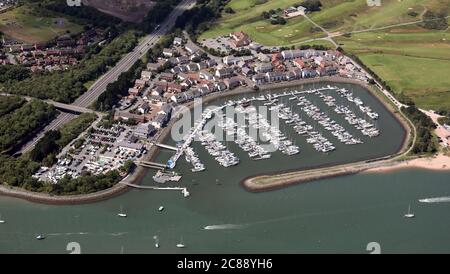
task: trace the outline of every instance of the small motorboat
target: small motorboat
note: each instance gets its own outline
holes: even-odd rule
[[[39,235],[35,238],[38,240],[44,240],[45,238],[45,236],[43,235]]]

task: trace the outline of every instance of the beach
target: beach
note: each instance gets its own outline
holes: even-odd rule
[[[423,169],[437,171],[450,171],[450,157],[445,155],[442,153],[432,157],[427,157],[414,159],[410,160],[393,162],[390,165],[373,168],[366,171],[367,173],[388,172],[395,171],[403,169]]]

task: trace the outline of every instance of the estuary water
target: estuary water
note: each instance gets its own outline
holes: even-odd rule
[[[380,243],[382,253],[419,252],[450,252],[450,203],[419,203],[417,199],[450,196],[449,173],[414,170],[404,170],[393,173],[363,174],[335,178],[291,186],[283,189],[262,193],[249,193],[242,188],[240,181],[247,176],[284,170],[356,161],[385,156],[397,151],[405,135],[398,123],[368,92],[357,86],[345,85],[380,114],[378,125],[382,133],[381,137],[366,141],[364,145],[354,146],[339,145],[335,139],[337,150],[327,155],[316,152],[299,135],[296,143],[303,149],[297,156],[285,156],[278,152],[273,154],[271,160],[251,161],[246,154],[232,144],[227,147],[238,155],[242,162],[238,166],[227,168],[220,167],[198,143],[193,145],[207,169],[204,173],[190,173],[191,165],[181,158],[175,169],[184,176],[180,182],[172,185],[186,186],[192,195],[185,199],[179,191],[132,190],[118,197],[99,203],[76,206],[52,206],[35,204],[12,198],[0,197],[0,216],[6,223],[0,225],[0,253],[70,253],[66,249],[68,243],[75,242],[80,244],[82,253],[328,253],[370,253],[366,249],[368,242]],[[145,185],[156,185],[152,179],[154,172],[150,171],[140,182]],[[171,156],[172,152],[162,150],[156,161],[164,162]],[[416,215],[416,219],[407,219],[403,217],[409,206]],[[127,219],[116,217],[121,207],[128,215]],[[47,239],[40,241],[34,239],[39,234],[45,234]],[[182,241],[187,248],[180,249],[175,246]],[[160,248],[155,248],[155,237],[159,242]],[[159,206],[164,206],[164,211],[158,211]],[[317,99],[316,104],[325,108]],[[310,88],[311,84],[299,88]]]

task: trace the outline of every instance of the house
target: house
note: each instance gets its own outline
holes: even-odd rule
[[[191,62],[189,61],[191,61],[189,57],[185,56],[179,56],[181,57],[177,57],[176,59],[179,65],[180,64],[187,64]]]
[[[293,71],[288,71],[290,72],[286,73],[286,80],[289,81],[295,80],[299,78],[297,77],[300,75],[298,75]]]
[[[187,66],[188,70],[191,71],[198,71],[199,69],[197,64],[192,63],[188,65]]]
[[[296,8],[294,7],[290,7],[284,10],[284,14],[287,18],[288,17],[292,14],[298,12]]]
[[[155,128],[159,129],[165,126],[166,124],[170,119],[172,111],[172,109],[171,105],[167,104],[164,104],[161,108],[161,109],[157,114],[157,115],[151,123]]]
[[[257,74],[252,77],[252,80],[255,84],[260,85],[265,83],[266,81],[266,75],[261,73]]]
[[[192,55],[198,51],[198,48],[194,45],[190,43],[186,45],[185,48],[188,53]]]
[[[333,66],[329,66],[325,67],[323,72],[321,72],[321,77],[322,75],[326,76],[330,76],[338,74],[339,69],[337,67]]]
[[[133,132],[134,135],[141,138],[148,138],[153,135],[156,131],[155,127],[149,123],[144,123],[146,124],[139,124],[135,129]]]
[[[177,46],[181,46],[183,42],[182,38],[178,37],[175,37],[173,43],[173,45]]]
[[[267,72],[266,74],[266,78],[268,82],[277,82],[285,80],[286,77],[284,73],[280,72]]]
[[[282,54],[278,52],[279,53],[273,53],[271,56],[271,62],[275,62],[279,60],[282,60],[283,59],[283,55]]]
[[[140,79],[136,79],[135,82],[135,87],[141,89],[145,87],[147,82],[144,80]]]
[[[262,53],[258,53],[257,56],[257,57],[260,62],[267,63],[271,61],[271,60],[267,55]]]
[[[230,35],[232,39],[230,42],[231,44],[234,48],[238,48],[242,47],[247,46],[252,42],[249,37],[248,35],[241,31],[242,32],[235,32],[231,34]]]
[[[146,80],[144,81],[149,81],[151,78],[153,74],[152,72],[147,70],[143,70],[141,73],[141,79]]]
[[[182,72],[180,66],[175,66],[177,67],[173,67],[170,71],[175,74],[178,74]]]
[[[264,73],[269,72],[273,70],[273,67],[271,63],[262,63],[258,64],[255,68],[255,71],[258,73]]]
[[[317,76],[317,74],[316,70],[310,69],[306,69],[302,70],[302,78],[313,78]]]
[[[310,50],[306,50],[302,52],[302,57],[306,58],[310,58],[312,57],[321,55],[320,51],[317,51],[313,49],[308,49]]]
[[[184,90],[188,89],[194,85],[195,83],[192,79],[188,78],[187,79],[183,81],[180,85],[182,86],[183,90]]]
[[[209,83],[205,84],[201,87],[204,87],[208,89],[208,93],[211,93],[216,91],[216,87],[214,83]]]
[[[219,78],[220,79],[228,78],[234,75],[234,70],[231,68],[222,68],[224,69],[220,69],[216,70],[215,76]]]
[[[202,53],[199,51],[196,52],[190,56],[190,60],[192,61],[196,60],[200,60],[201,56],[202,58]]]
[[[184,89],[181,85],[174,83],[169,83],[167,89],[168,92],[177,93],[179,93],[183,91]]]
[[[212,59],[207,60],[205,61],[208,67],[211,68],[209,67],[214,67],[218,65],[216,60]]]
[[[241,60],[241,62],[240,60],[237,64],[237,68],[238,67],[242,69],[245,65],[246,67],[246,62]]]
[[[139,89],[135,87],[131,88],[129,88],[128,93],[129,95],[134,96],[139,96],[140,92],[140,89]]]
[[[177,75],[177,79],[181,81],[184,81],[190,77],[186,74],[184,73],[180,73],[178,74]]]
[[[159,85],[160,86],[154,86],[150,94],[154,96],[160,96],[165,92],[166,88]]]
[[[211,91],[205,86],[203,86],[198,89],[202,96],[204,96],[211,93],[213,91]]]
[[[321,56],[316,56],[318,57],[314,57],[314,63],[320,66],[322,64],[325,62],[323,57]]]
[[[214,80],[214,76],[210,73],[206,71],[200,71],[199,76],[202,80],[203,79],[210,81]]]
[[[291,7],[284,10],[284,15],[289,18],[298,17],[296,16],[301,16],[305,15],[306,9],[305,7],[301,6],[297,7]]]
[[[185,92],[177,94],[174,95],[170,98],[172,102],[179,104],[186,102],[188,100]]]
[[[150,107],[148,103],[146,102],[142,103],[138,108],[138,112],[142,114],[145,114],[149,112],[150,111]]]
[[[161,110],[157,113],[167,114],[166,115],[170,116],[172,112],[173,109],[171,105],[169,104],[165,104],[161,106]]]
[[[222,59],[224,64],[229,65],[227,66],[235,65],[240,61],[239,58],[235,57],[230,55],[231,56],[227,56]]]
[[[294,63],[294,64],[297,68],[302,69],[306,67],[306,65],[304,61],[302,59],[298,58],[296,59],[295,59],[293,63]]]
[[[233,77],[229,79],[225,79],[224,82],[228,89],[230,90],[235,88],[241,85],[241,79],[240,79],[236,77]]]
[[[303,52],[300,50],[288,50],[286,51],[282,51],[281,54],[284,60],[292,60],[294,59],[303,57]]]
[[[193,90],[191,90],[184,93],[184,94],[186,98],[187,101],[192,100],[195,98],[195,95]]]
[[[168,73],[164,72],[160,74],[160,80],[168,81],[169,82],[174,80],[175,79],[175,75],[171,73]]]
[[[166,57],[173,57],[174,53],[173,50],[166,48],[164,49],[163,50],[163,55]]]
[[[155,127],[157,129],[159,129],[165,126],[169,119],[167,115],[159,113],[154,119],[151,123],[151,125]]]
[[[216,90],[220,92],[225,90],[227,89],[227,85],[223,82],[218,82],[220,83],[216,83],[215,86]]]
[[[242,74],[247,77],[253,74],[254,73],[253,69],[247,67],[243,67],[241,71]]]
[[[202,61],[197,64],[198,68],[198,70],[208,69],[207,68],[209,67],[206,61]]]

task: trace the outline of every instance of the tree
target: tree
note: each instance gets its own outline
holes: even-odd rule
[[[224,11],[227,13],[232,14],[236,13],[235,12],[231,7],[226,7]]]
[[[61,138],[61,132],[57,131],[52,130],[52,131],[47,132],[43,138],[37,143],[32,151],[31,150],[30,157],[31,159],[36,162],[40,162],[50,154],[57,152],[59,150],[59,146],[55,142]]]
[[[133,170],[136,166],[133,161],[129,160],[124,163],[124,164],[120,169],[120,171],[125,173],[128,174],[133,171]]]

